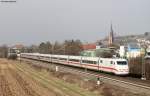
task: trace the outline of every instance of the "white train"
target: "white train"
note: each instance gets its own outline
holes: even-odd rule
[[[76,56],[64,55],[55,55],[47,54],[31,53],[21,53],[21,58],[26,58],[31,59],[44,61],[56,63],[72,66],[80,67],[94,70],[101,70],[101,71],[113,73],[117,75],[125,75],[129,74],[129,70],[128,63],[126,59],[116,58],[107,58],[91,57]]]

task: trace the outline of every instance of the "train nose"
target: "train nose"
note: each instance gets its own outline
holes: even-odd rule
[[[123,72],[127,72],[128,74],[129,70],[127,69],[123,69],[122,73]]]
[[[126,69],[119,69],[119,71],[124,72],[128,72],[130,70]]]

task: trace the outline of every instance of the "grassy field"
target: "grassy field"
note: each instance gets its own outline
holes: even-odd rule
[[[103,83],[99,86],[96,85],[96,83],[95,78],[85,77],[84,76],[71,73],[61,72],[57,72],[51,69],[51,65],[50,65],[45,68],[41,67],[38,62],[33,62],[36,64],[30,63],[32,62],[22,61],[22,62],[4,59],[0,59],[0,96],[145,96],[145,94],[133,93],[129,90],[122,87],[117,86],[104,83]]]
[[[1,83],[0,92],[0,96],[99,96],[98,94],[91,92],[88,91],[82,88],[81,88],[75,84],[71,84],[66,82],[65,81],[54,77],[50,75],[49,74],[47,71],[38,71],[26,64],[21,64],[18,62],[4,59],[0,59],[0,85]]]

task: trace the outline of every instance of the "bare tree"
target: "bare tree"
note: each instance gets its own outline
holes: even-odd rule
[[[7,45],[2,45],[0,48],[0,57],[3,58],[7,58],[8,53],[8,49]]]
[[[39,46],[39,52],[44,54],[48,54],[51,53],[52,44],[49,42],[45,42],[47,43],[42,42]]]
[[[64,42],[65,48],[65,54],[70,55],[79,55],[80,53],[83,49],[82,48],[82,44],[80,40],[67,40]]]

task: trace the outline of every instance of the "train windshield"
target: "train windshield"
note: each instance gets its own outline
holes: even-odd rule
[[[127,62],[125,61],[117,61],[117,64],[120,65],[127,65]]]
[[[150,56],[150,52],[148,52],[147,55]]]

